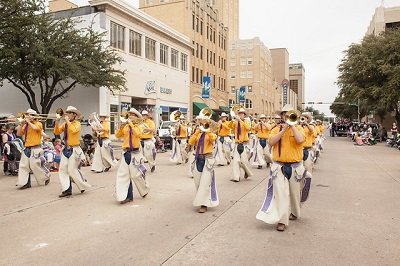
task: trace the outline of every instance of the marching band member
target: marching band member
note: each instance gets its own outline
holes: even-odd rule
[[[193,171],[194,179],[196,190],[196,195],[192,206],[200,206],[198,212],[203,213],[207,211],[207,207],[215,207],[219,205],[219,201],[217,193],[215,173],[213,168],[215,161],[212,154],[213,150],[213,144],[217,137],[216,134],[212,133],[209,128],[207,129],[200,127],[202,130],[198,130],[189,138],[189,145],[196,146],[195,163]],[[211,123],[210,119],[206,119],[207,123]]]
[[[320,156],[321,150],[321,137],[320,137],[322,133],[321,131],[321,127],[319,125],[319,120],[315,121],[314,122],[315,125],[314,130],[315,134],[314,145],[314,155],[313,162],[315,165]]]
[[[250,168],[248,157],[248,147],[245,147],[248,145],[249,137],[248,135],[251,128],[250,121],[245,118],[246,113],[245,109],[241,108],[238,112],[238,117],[230,122],[230,128],[234,131],[235,137],[235,141],[236,145],[235,146],[232,164],[233,172],[233,176],[231,180],[235,182],[240,182],[240,169],[243,168],[244,172],[244,178],[246,179],[253,175]]]
[[[59,176],[62,192],[58,197],[64,197],[72,195],[72,182],[74,182],[82,194],[91,186],[83,176],[79,169],[81,162],[85,157],[80,145],[80,139],[81,123],[78,121],[81,117],[81,112],[76,108],[72,106],[68,106],[65,112],[65,117],[64,115],[65,122],[60,125],[59,119],[56,119],[54,131],[55,136],[64,133],[64,142],[65,146],[62,151],[61,162],[60,160]]]
[[[188,132],[187,131],[187,127],[184,122],[185,116],[184,118],[183,114],[179,117],[179,121],[176,123],[175,128],[175,133],[176,135],[173,141],[173,145],[172,156],[171,155],[170,161],[175,163],[178,164],[184,164],[188,162],[188,155],[186,151],[187,139]]]
[[[312,119],[312,117],[310,113],[303,113],[302,116],[304,119],[300,124],[304,130],[305,134],[305,139],[303,149],[303,157],[304,165],[307,171],[311,173],[312,173],[313,166],[313,162],[311,154],[312,147],[314,140],[314,126],[310,124]]]
[[[254,128],[257,133],[257,137],[258,141],[256,151],[254,155],[254,159],[251,160],[252,164],[258,166],[258,169],[260,169],[266,164],[269,166],[272,161],[271,157],[270,146],[268,145],[268,141],[270,133],[272,127],[270,123],[267,123],[267,117],[263,114],[261,115],[260,116],[260,122],[256,124]]]
[[[256,217],[258,219],[270,224],[277,224],[277,231],[284,231],[289,222],[289,219],[294,220],[300,217],[300,182],[303,177],[308,174],[305,169],[303,163],[303,153],[304,131],[302,127],[289,121],[290,114],[286,113],[294,109],[289,105],[285,105],[281,112],[282,119],[286,119],[286,123],[282,123],[273,129],[271,133],[269,143],[273,148],[272,157],[273,155],[273,163],[270,172],[270,177],[264,202]]]
[[[45,160],[41,146],[43,125],[37,118],[37,112],[32,109],[28,109],[25,115],[25,118],[17,128],[17,136],[23,137],[25,142],[25,148],[22,153],[21,156],[18,173],[18,183],[19,189],[26,189],[31,187],[31,171],[39,185],[47,185],[50,181],[50,171],[45,166]]]
[[[143,132],[141,135],[141,146],[144,158],[146,159],[149,164],[152,173],[153,171],[154,173],[156,164],[155,165],[156,153],[155,145],[153,139],[153,135],[156,131],[155,123],[153,121],[150,117],[148,111],[144,110],[141,113],[143,117]]]
[[[194,177],[193,172],[193,166],[195,162],[195,150],[193,150],[196,148],[195,145],[190,145],[188,144],[186,148],[186,151],[188,155],[189,167],[189,177]],[[194,124],[191,129],[191,136],[195,134],[197,131],[199,134],[200,130],[199,128],[200,122],[200,116],[196,116]],[[194,149],[190,149],[193,147]]]
[[[249,162],[252,160],[253,156],[255,156],[257,149],[257,144],[258,140],[257,137],[257,133],[255,129],[255,125],[256,125],[255,119],[250,115],[248,118],[250,121],[250,125],[249,140],[249,144],[248,146],[250,151]]]
[[[231,145],[232,141],[230,137],[230,121],[227,120],[228,116],[227,114],[223,112],[220,117],[221,119],[218,123],[218,131],[217,148],[216,157],[215,155],[217,165],[222,166],[228,164],[228,166],[231,162],[231,151],[232,153]]]
[[[110,146],[111,142],[109,138],[110,134],[110,122],[106,121],[108,115],[104,114],[100,114],[99,117],[100,123],[102,127],[93,129],[97,135],[97,141],[92,164],[91,171],[98,173],[105,172],[109,171],[110,168],[115,166],[115,161],[113,152],[113,148]]]
[[[123,154],[116,178],[116,199],[122,204],[133,201],[133,190],[132,181],[134,182],[140,195],[145,198],[149,191],[149,186],[145,178],[146,170],[144,164],[144,160],[140,153],[140,138],[142,131],[139,123],[135,122],[138,118],[142,118],[142,116],[135,108],[131,108],[128,112],[129,117],[126,123],[123,123],[118,130],[115,135],[118,138],[123,138]]]

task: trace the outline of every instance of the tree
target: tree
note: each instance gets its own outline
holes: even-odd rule
[[[374,112],[381,113],[394,111],[397,122],[400,123],[400,113],[398,107],[398,103],[400,99],[400,30],[388,30],[377,36],[374,35],[366,36],[360,44],[353,44],[345,51],[345,55],[339,67],[339,71],[338,84],[340,88],[339,97],[343,99],[347,102],[357,102],[359,99],[365,107],[365,113]]]
[[[305,112],[309,112],[312,113],[313,119],[315,120],[319,119],[319,120],[323,121],[325,117],[325,114],[324,113],[320,113],[319,110],[312,108],[314,107],[309,106],[305,108]]]
[[[8,16],[5,21],[0,22],[0,79],[6,80],[12,84],[24,94],[31,108],[41,113],[48,113],[55,101],[67,96],[78,84],[85,86],[106,87],[112,92],[126,90],[124,75],[125,71],[114,68],[123,61],[114,50],[105,48],[104,44],[104,33],[95,32],[91,27],[82,29],[78,27],[79,21],[72,18],[54,19],[52,15],[45,12],[43,2],[34,0],[0,0],[0,12],[5,12]],[[10,3],[16,9],[3,8]]]

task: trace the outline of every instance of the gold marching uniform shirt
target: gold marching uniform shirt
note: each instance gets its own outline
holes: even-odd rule
[[[257,124],[257,137],[260,139],[269,139],[271,131],[272,130],[269,130],[266,126],[261,124]]]
[[[315,136],[314,132],[309,130],[308,126],[303,127],[305,134],[305,140],[303,144],[304,148],[311,148],[315,140]]]
[[[153,137],[153,133],[155,130],[155,123],[150,119],[146,119],[145,121],[144,119],[144,124],[146,124],[149,129],[153,130],[153,132],[149,133],[144,133],[144,132],[142,133],[140,138],[143,139],[152,139]],[[142,130],[146,128],[144,125],[142,128]]]
[[[188,133],[187,132],[187,126],[185,125],[179,124],[176,131],[176,137],[179,138],[187,138]],[[178,134],[179,131],[179,136]],[[180,128],[180,132],[179,130]]]
[[[130,139],[132,140],[132,148],[137,149],[139,148],[140,142],[140,136],[142,132],[140,126],[136,124],[129,123],[122,127],[118,129],[115,135],[118,138],[123,138],[123,143],[122,147],[123,149],[127,149],[129,150],[131,148],[130,143]],[[131,138],[130,136],[131,132],[132,133]]]
[[[65,126],[67,126],[67,134],[65,146],[79,146],[80,144],[80,134],[81,124],[79,121],[75,120],[69,123],[71,124],[69,125],[65,122],[60,125],[58,124],[60,123],[56,122],[54,130],[54,134],[59,135],[65,132]]]
[[[25,141],[25,147],[31,147],[41,145],[42,141],[42,134],[43,126],[41,122],[37,121],[30,122],[39,128],[37,129],[39,130],[33,130],[31,126],[28,125],[30,124],[25,124],[21,129],[23,136],[26,136]],[[27,133],[25,133],[26,129],[28,126]]]
[[[205,134],[204,141],[204,149],[198,154],[208,154],[212,153],[213,149],[213,144],[217,137],[217,135],[211,132],[207,132],[203,134]],[[199,144],[200,143],[198,143],[203,133],[199,130],[195,130],[197,131],[190,137],[189,141],[189,145],[196,146]],[[201,146],[200,149],[201,151]]]
[[[303,159],[303,143],[297,143],[294,134],[293,130],[289,127],[284,133],[281,138],[273,147],[273,161],[284,163],[292,163],[301,162]],[[282,126],[279,125],[273,129],[270,136],[271,138],[279,133]],[[300,125],[295,125],[296,128],[305,139],[305,133],[303,129]],[[279,144],[281,144],[281,149],[279,153]]]
[[[103,139],[109,138],[110,134],[110,122],[106,121],[102,121],[100,122],[103,127],[104,130],[103,133],[104,134],[98,135]]]
[[[248,120],[242,121],[241,119],[239,123],[237,120],[230,122],[230,128],[234,131],[235,137],[235,142],[240,144],[249,141],[249,137],[248,134],[251,128],[250,120],[249,122]],[[238,128],[240,122],[240,135],[238,135]]]
[[[218,136],[225,137],[231,136],[230,135],[230,129],[231,131],[230,125],[230,121],[224,121],[226,122],[222,122],[219,126],[218,132]]]

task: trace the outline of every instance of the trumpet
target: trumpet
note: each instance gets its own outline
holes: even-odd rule
[[[308,120],[303,116],[301,116],[300,119],[300,123],[304,123]]]
[[[181,111],[177,110],[175,111],[174,111],[171,113],[169,119],[170,117],[170,121],[174,122],[178,122],[180,120],[180,116],[182,115]]]
[[[94,112],[89,115],[88,122],[94,131],[96,131],[97,134],[100,135],[104,134],[104,131],[98,131],[104,129],[103,125],[101,123],[97,113],[95,112]]]
[[[301,114],[300,113],[299,111],[295,110],[291,110],[287,112],[286,111],[285,118],[286,118],[285,122],[290,125],[295,125],[297,124]]]
[[[116,121],[116,123],[121,123],[121,125],[125,124],[129,122],[132,122],[134,124],[142,124],[144,120],[142,119],[144,118],[134,117],[130,117],[129,113],[128,112],[124,112],[120,114],[119,121]]]

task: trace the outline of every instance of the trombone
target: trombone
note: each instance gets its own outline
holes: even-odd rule
[[[294,125],[298,124],[300,116],[301,116],[300,112],[296,110],[291,110],[287,112],[286,111],[285,118],[285,123],[287,123],[289,125]]]

